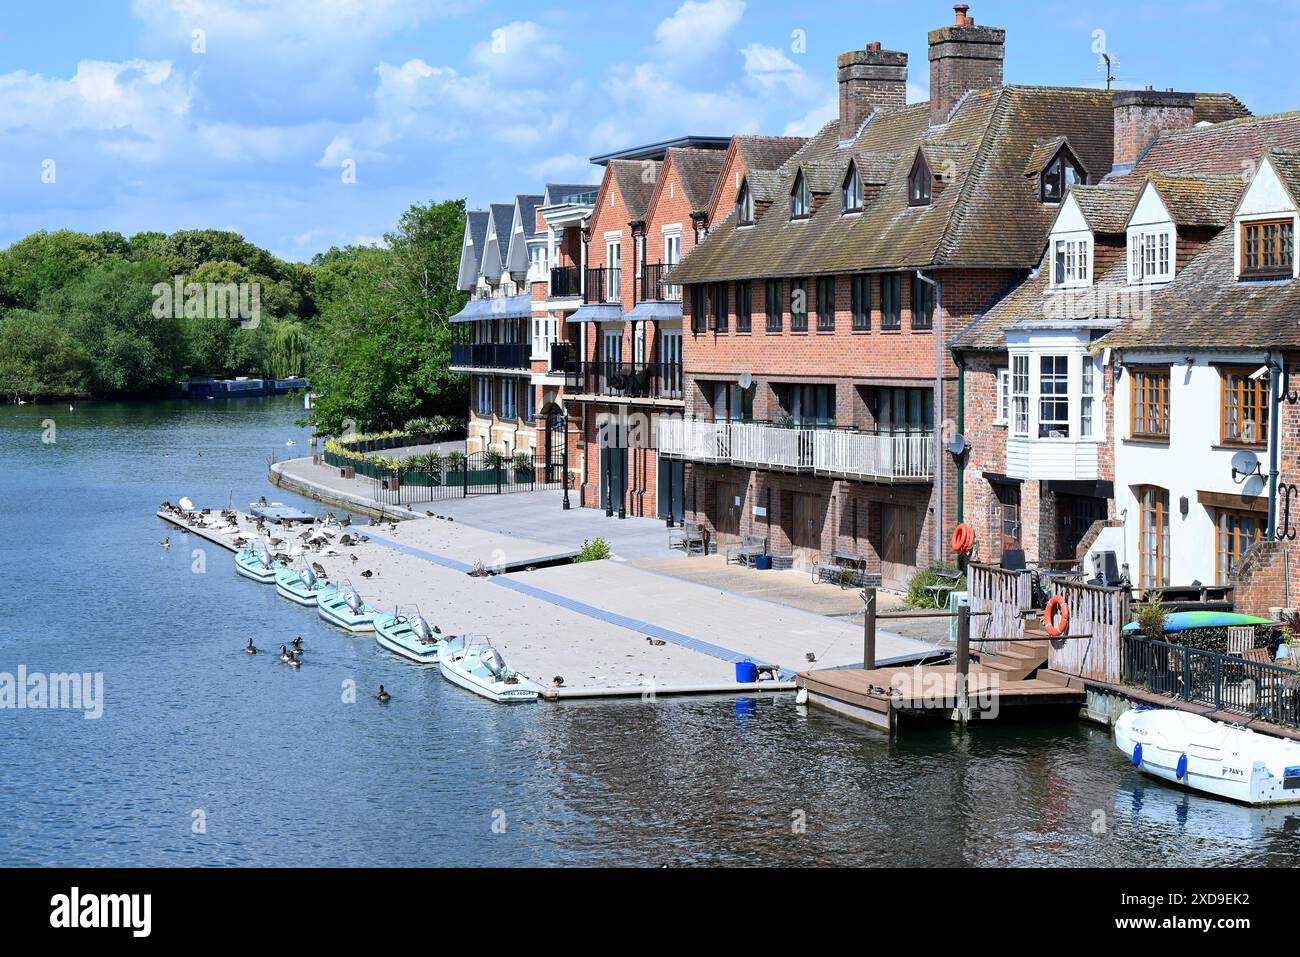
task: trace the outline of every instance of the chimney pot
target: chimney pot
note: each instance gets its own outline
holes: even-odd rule
[[[866,49],[869,51],[877,51],[881,50],[882,46],[879,41],[873,41],[867,45]]]
[[[968,19],[967,14],[970,5],[963,3],[954,4],[955,20],[955,24],[958,26],[968,25]]]
[[[991,27],[977,27],[973,18],[968,16],[969,4],[954,4],[956,24],[930,31],[928,36],[930,68],[930,121],[932,126],[945,123],[953,108],[964,95],[973,90],[1002,88],[1003,84],[1003,63],[1005,56],[1005,30]]]

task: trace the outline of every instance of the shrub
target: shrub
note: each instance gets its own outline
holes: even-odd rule
[[[463,469],[465,465],[466,457],[465,453],[458,450],[452,450],[447,457],[447,466],[450,471],[458,471]]]
[[[966,578],[963,576],[955,580],[950,576],[942,576],[931,570],[919,570],[909,581],[904,603],[910,608],[919,609],[934,609],[947,606],[940,606],[933,593],[926,590],[930,586],[943,586],[951,591],[966,591]]]
[[[515,469],[521,471],[531,471],[533,467],[533,456],[523,451],[518,451],[514,454],[513,463]]]
[[[1146,637],[1159,640],[1164,639],[1164,627],[1168,612],[1158,596],[1153,598],[1137,610],[1135,618],[1138,623],[1140,633]]]
[[[591,562],[609,559],[613,553],[609,544],[602,536],[590,541],[584,540],[579,554],[574,562]]]
[[[504,455],[500,451],[494,450],[490,450],[485,453],[485,463],[488,469],[492,469],[500,467],[504,461]]]

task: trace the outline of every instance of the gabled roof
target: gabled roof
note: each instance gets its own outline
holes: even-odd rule
[[[714,188],[727,156],[723,151],[673,148],[668,151],[668,157],[686,194],[692,212],[702,212],[708,209]]]
[[[595,195],[599,189],[599,184],[547,184],[545,187],[543,205],[549,206],[575,202],[590,197],[593,202]]]
[[[622,197],[630,222],[644,221],[648,212],[649,204],[661,171],[662,163],[654,160],[616,160],[609,161],[608,167]]]
[[[1270,148],[1264,152],[1269,160],[1279,179],[1288,192],[1293,202],[1300,208],[1300,150],[1276,148]]]
[[[1074,185],[1067,195],[1073,198],[1086,222],[1095,234],[1120,234],[1126,231],[1127,224],[1144,184],[1135,181],[1117,182],[1113,185]]]
[[[888,181],[900,157],[898,153],[881,152],[865,150],[854,154],[852,160],[864,185],[882,185]]]
[[[485,210],[472,210],[467,213],[467,224],[469,233],[475,252],[476,261],[474,265],[476,273],[481,263],[482,254],[486,244],[486,238],[490,214]]]
[[[521,195],[516,196],[516,205],[526,238],[534,238],[538,233],[536,210],[544,201],[544,195]]]
[[[492,224],[502,256],[504,256],[509,245],[510,231],[514,214],[514,204],[491,204]]]
[[[751,136],[751,135],[733,137],[735,147],[744,163],[746,170],[775,170],[787,161],[807,140],[803,137]]]
[[[1244,184],[1240,176],[1184,175],[1178,176],[1153,175],[1147,180],[1157,192],[1175,224],[1180,227],[1210,227],[1221,228],[1231,222],[1244,190]]]

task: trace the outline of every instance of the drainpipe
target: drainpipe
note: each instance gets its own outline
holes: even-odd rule
[[[965,436],[964,410],[965,404],[965,363],[964,356],[954,351],[954,358],[958,371],[957,420],[957,434]],[[964,521],[964,487],[965,455],[956,459],[956,520],[959,525]]]
[[[944,414],[943,391],[943,328],[942,283],[930,278],[918,268],[914,273],[918,279],[932,287],[935,293],[935,371],[933,457],[935,493],[934,552],[934,562],[938,564],[944,553],[944,489],[943,430]]]
[[[1279,450],[1281,429],[1279,419],[1281,400],[1281,378],[1283,370],[1283,359],[1276,353],[1269,353],[1268,364],[1270,375],[1269,457],[1268,504],[1266,538],[1271,541],[1277,537],[1277,503]]]

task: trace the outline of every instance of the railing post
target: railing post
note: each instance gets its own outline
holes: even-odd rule
[[[877,590],[873,588],[868,588],[863,591],[862,597],[865,604],[864,627],[864,669],[868,671],[875,670],[876,664],[877,606]]]
[[[968,690],[968,681],[970,661],[970,605],[958,605],[958,639],[956,677],[957,713],[960,724],[964,725],[969,721],[970,713]]]
[[[462,497],[465,498],[468,496],[468,477],[469,471],[468,466],[469,454],[468,451],[462,461]]]

